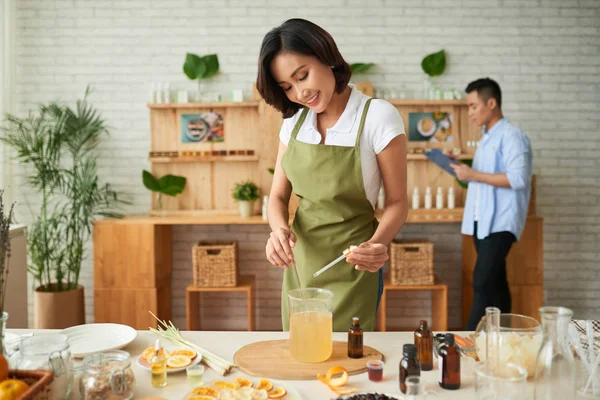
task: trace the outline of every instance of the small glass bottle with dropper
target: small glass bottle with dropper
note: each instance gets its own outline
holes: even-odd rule
[[[151,374],[152,372],[151,381],[152,387],[157,388],[162,388],[167,385],[166,358],[164,354],[164,351],[161,347],[160,342],[157,338],[155,346],[155,351],[151,361]]]
[[[348,331],[348,357],[353,358],[363,358],[363,331],[360,325],[358,317],[353,317],[352,321],[352,325]]]

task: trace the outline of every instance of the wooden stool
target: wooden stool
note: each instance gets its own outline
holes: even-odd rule
[[[386,297],[387,291],[432,291],[431,318],[432,319],[430,329],[433,331],[445,331],[448,329],[447,322],[448,317],[447,300],[447,285],[440,280],[436,275],[434,285],[391,285],[387,274],[384,281],[384,289],[377,314],[377,331],[386,332]],[[414,329],[418,328],[416,324]]]
[[[198,287],[194,285],[187,286],[186,301],[186,329],[189,331],[197,331],[201,330],[200,323],[200,298],[202,292],[246,292],[247,298],[247,311],[248,331],[254,331],[254,302],[253,293],[255,277],[250,275],[241,275],[238,280],[238,285],[235,287]]]

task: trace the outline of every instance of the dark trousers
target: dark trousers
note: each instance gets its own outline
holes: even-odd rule
[[[510,313],[511,309],[511,297],[507,280],[506,265],[506,258],[512,245],[516,240],[515,236],[509,232],[501,232],[493,233],[481,240],[477,238],[477,223],[475,223],[474,238],[475,247],[477,254],[477,258],[473,274],[473,288],[474,294],[472,306],[466,328],[467,331],[474,331],[481,319],[485,314],[485,308],[491,306],[499,308],[502,313]]]

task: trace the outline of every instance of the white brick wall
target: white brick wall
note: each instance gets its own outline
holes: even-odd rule
[[[71,101],[82,95],[87,84],[93,85],[95,92],[91,99],[112,127],[112,135],[101,143],[101,176],[130,194],[135,203],[126,212],[146,212],[151,198],[140,183],[140,171],[149,166],[145,160],[149,147],[149,113],[145,106],[151,81],[169,81],[172,88],[196,88],[181,72],[186,51],[219,54],[222,72],[208,83],[210,90],[226,92],[237,87],[248,91],[255,78],[259,45],[266,31],[289,17],[305,17],[323,26],[333,35],[348,62],[375,62],[378,66],[366,77],[378,87],[394,88],[412,97],[421,94],[423,75],[419,64],[424,55],[444,47],[448,55],[448,70],[439,80],[442,88],[463,88],[470,80],[486,75],[498,80],[504,91],[504,112],[530,136],[535,153],[534,170],[538,177],[538,213],[545,218],[545,274],[546,302],[574,308],[576,318],[596,317],[600,293],[599,245],[600,233],[600,181],[597,177],[600,121],[600,3],[596,0],[430,0],[417,1],[301,0],[254,1],[132,0],[18,0],[17,5],[17,112],[22,114],[39,103],[55,99]],[[457,225],[407,226],[402,233],[426,235],[436,240],[437,254],[446,254],[448,258],[437,257],[436,270],[451,283],[451,326],[459,326],[460,286],[460,239]],[[176,228],[175,284],[182,287],[189,278],[189,239],[182,234],[189,228]],[[267,290],[274,295],[277,290],[277,275],[261,261],[260,244],[266,232],[252,227],[247,242],[257,263],[252,268],[262,268],[269,277]],[[22,167],[14,168],[15,198],[20,201],[19,220],[29,221],[27,202],[35,209],[38,197],[24,186]],[[91,261],[83,267],[82,282],[87,288],[87,319],[93,318]],[[277,321],[268,315],[259,318],[259,329],[275,329]],[[426,315],[418,303],[404,301],[408,314]],[[176,318],[181,327],[183,305],[180,293],[174,301]],[[207,229],[195,226],[191,231],[200,238]],[[267,300],[268,307],[277,310],[277,300]],[[231,228],[234,234],[245,232]]]

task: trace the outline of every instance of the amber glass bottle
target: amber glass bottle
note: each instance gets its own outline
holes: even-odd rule
[[[460,354],[454,343],[454,334],[446,334],[445,339],[445,344],[440,348],[438,357],[440,374],[439,377],[439,383],[440,387],[450,390],[455,390],[459,389],[461,384],[460,375]]]
[[[406,393],[406,386],[405,381],[408,376],[420,376],[420,368],[419,363],[417,359],[417,350],[415,344],[403,344],[403,357],[400,362],[399,369],[399,377],[400,389],[402,393]]]
[[[417,359],[419,362],[422,371],[428,371],[433,369],[433,334],[428,328],[426,320],[421,320],[419,327],[414,333],[414,343],[417,349]]]
[[[358,317],[353,317],[352,325],[348,331],[348,357],[353,358],[363,358],[363,331],[360,325]]]

